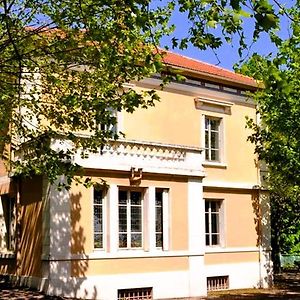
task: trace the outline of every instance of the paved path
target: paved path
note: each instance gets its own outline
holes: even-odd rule
[[[289,300],[300,299],[300,272],[290,272],[288,273],[284,273],[275,277],[275,284],[274,288],[270,289],[252,289],[244,290],[228,291],[212,293],[207,299],[234,300],[271,300]]]
[[[59,297],[55,297],[47,296],[40,292],[36,291],[26,288],[20,288],[14,287],[4,282],[0,282],[0,299],[3,300],[7,299],[12,300],[27,300],[31,299],[35,300],[39,299],[40,300],[46,300],[44,299],[51,300],[60,300],[64,298]]]

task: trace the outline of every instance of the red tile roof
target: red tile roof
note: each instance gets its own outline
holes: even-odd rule
[[[252,78],[239,74],[233,72],[223,68],[216,66],[194,59],[178,54],[168,51],[164,51],[165,53],[163,60],[166,65],[172,66],[183,69],[187,71],[194,72],[200,75],[207,77],[211,77],[212,81],[217,79],[225,81],[229,84],[237,84],[250,87],[258,87],[257,82]]]

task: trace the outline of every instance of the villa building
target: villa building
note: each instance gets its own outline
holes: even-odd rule
[[[49,294],[89,299],[158,299],[189,298],[205,296],[209,290],[267,287],[272,279],[272,267],[270,259],[270,248],[269,207],[267,193],[262,189],[259,164],[252,144],[246,140],[251,132],[245,126],[247,116],[256,120],[256,106],[245,94],[258,88],[253,79],[173,53],[167,53],[165,60],[166,65],[182,71],[187,80],[180,82],[172,82],[160,91],[160,76],[129,84],[137,90],[157,89],[161,99],[154,107],[139,109],[132,114],[122,112],[117,114],[117,129],[125,133],[125,138],[111,142],[98,153],[90,154],[88,159],[73,157],[99,185],[88,189],[80,185],[75,185],[68,191],[59,191],[42,177],[21,180],[17,189],[1,166],[0,189],[1,193],[0,212],[0,274],[7,275],[23,284],[38,288]]]

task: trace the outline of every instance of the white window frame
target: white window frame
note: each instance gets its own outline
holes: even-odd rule
[[[220,162],[221,160],[221,146],[222,148],[221,139],[221,120],[222,119],[209,116],[205,116],[204,133],[204,137],[205,139],[207,133],[208,135],[208,145],[206,145],[206,139],[205,142],[205,146],[204,144],[205,150],[205,160],[211,162]],[[212,132],[213,132],[217,133],[218,137],[218,139],[217,144],[218,148],[212,148],[211,144],[212,140],[211,136]],[[217,126],[217,130],[212,130],[211,125],[211,121],[215,121],[218,122]],[[217,155],[217,159],[212,159],[212,151],[216,151]],[[206,128],[206,122],[208,119],[208,128]],[[207,158],[206,154],[208,150],[208,156]]]
[[[95,247],[95,232],[94,219],[94,215],[95,201],[94,203],[95,197],[95,193],[96,189],[94,188],[92,188],[92,202],[93,200],[92,207],[93,207],[92,212],[92,216],[93,238],[93,245],[94,251],[101,251],[105,250],[106,246],[106,215],[107,211],[106,207],[107,197],[107,190],[103,188],[99,188],[102,192],[102,236],[102,247]]]
[[[226,154],[225,149],[225,121],[223,117],[218,114],[203,114],[202,117],[202,136],[201,140],[202,148],[204,149],[203,154],[203,161],[204,159],[203,165],[206,166],[213,166],[217,167],[226,168],[227,166],[225,159]],[[206,118],[211,119],[219,120],[220,124],[219,125],[219,142],[218,140],[219,146],[219,156],[218,160],[210,160],[206,159],[206,153],[205,148],[206,150],[205,139],[205,131],[206,133],[205,122]]]
[[[118,196],[118,233],[117,231],[118,239],[118,250],[124,250],[128,249],[133,250],[140,250],[144,248],[145,242],[144,240],[146,235],[145,236],[144,227],[145,229],[144,222],[144,213],[145,207],[144,203],[145,193],[143,189],[127,188],[125,188],[119,187]],[[133,192],[137,192],[141,193],[141,203],[140,208],[141,206],[141,232],[136,232],[141,235],[141,246],[139,247],[132,247],[131,244],[131,236],[134,232],[131,231],[131,211],[132,203],[131,205],[130,193]],[[126,233],[123,233],[119,231],[119,207],[121,206],[126,206],[126,215],[127,229]],[[119,192],[122,191],[127,192],[127,201],[126,205],[120,205],[119,200]],[[127,247],[120,247],[119,240],[119,235],[122,234],[126,234],[127,236]]]
[[[224,213],[224,199],[218,199],[206,198],[204,199],[205,203],[205,243],[206,247],[210,248],[215,247],[224,247],[225,241],[225,234]],[[206,208],[206,202],[210,203],[215,202],[219,203],[218,220],[218,233],[219,239],[217,244],[212,244],[212,237],[213,233],[211,231],[211,214],[212,216],[211,208],[211,204],[209,205],[209,209],[207,213]],[[208,213],[209,221],[209,227],[207,231],[206,224],[206,216]],[[209,243],[207,246],[206,242],[206,238],[207,234],[209,237]]]

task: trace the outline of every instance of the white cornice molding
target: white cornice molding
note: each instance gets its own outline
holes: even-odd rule
[[[245,95],[241,95],[229,92],[226,92],[226,90],[218,90],[216,84],[216,88],[207,87],[203,86],[197,86],[190,84],[184,83],[171,82],[164,87],[162,91],[174,91],[194,97],[208,98],[223,102],[228,102],[236,104],[241,104],[255,108],[256,105],[252,99]],[[146,78],[141,81],[135,82],[136,86],[155,89],[158,90],[162,90],[160,84],[163,82],[158,78]]]

